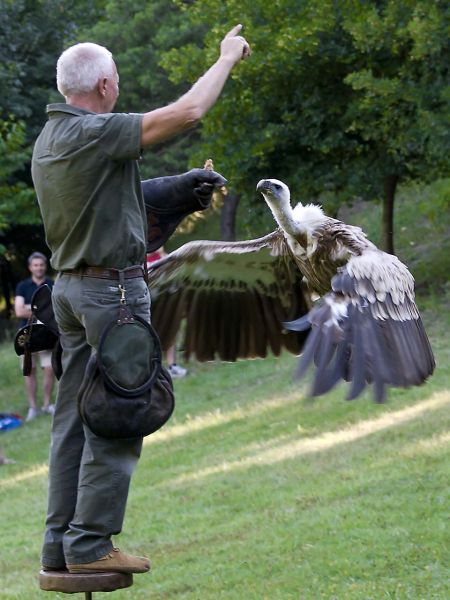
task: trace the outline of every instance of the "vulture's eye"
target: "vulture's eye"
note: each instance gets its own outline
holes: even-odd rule
[[[281,187],[279,184],[274,184],[274,188],[278,190],[282,188]]]

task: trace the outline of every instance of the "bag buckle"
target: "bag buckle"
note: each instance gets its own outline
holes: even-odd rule
[[[129,323],[134,323],[134,318],[127,305],[126,298],[126,290],[123,279],[123,271],[120,272],[121,278],[121,282],[118,287],[119,291],[121,295],[120,302],[119,313],[117,321],[118,324],[121,325]]]
[[[121,295],[120,302],[121,305],[125,305],[126,303],[126,289],[124,285],[120,284],[119,284],[118,288]]]

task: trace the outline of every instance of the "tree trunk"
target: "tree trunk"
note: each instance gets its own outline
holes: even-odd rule
[[[234,241],[236,237],[235,225],[236,221],[236,214],[240,199],[240,195],[228,193],[230,194],[225,195],[223,199],[223,205],[221,211],[220,225],[221,233],[221,240],[226,241]]]
[[[382,218],[383,236],[383,250],[390,254],[394,254],[394,242],[393,238],[394,224],[394,202],[396,189],[399,179],[398,175],[392,174],[384,178],[384,194]]]

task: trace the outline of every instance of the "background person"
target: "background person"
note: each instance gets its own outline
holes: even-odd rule
[[[48,508],[41,566],[47,570],[67,568],[71,573],[120,571],[136,573],[149,571],[149,559],[127,554],[113,547],[111,537],[121,532],[131,476],[141,453],[142,439],[109,439],[96,436],[81,422],[77,406],[77,395],[90,355],[98,346],[99,336],[106,325],[116,318],[120,302],[119,275],[126,277],[127,301],[132,312],[145,319],[150,320],[149,290],[143,278],[147,241],[146,215],[137,161],[143,148],[164,140],[195,125],[217,100],[233,66],[250,53],[249,45],[240,35],[240,25],[229,32],[222,42],[219,59],[186,94],[170,105],[142,114],[112,113],[119,93],[119,77],[111,53],[103,47],[89,43],[73,45],[60,56],[57,66],[57,87],[67,102],[47,106],[49,119],[35,143],[32,161],[32,174],[45,229],[47,243],[52,252],[51,264],[58,273],[52,299],[63,351],[61,376],[53,423],[49,470]],[[218,174],[205,170],[194,185],[218,183]]]
[[[176,363],[176,346],[175,344],[166,350],[166,360],[168,365],[168,369],[170,374],[172,378],[182,378],[186,376],[189,370]],[[168,255],[166,251],[165,252],[164,245],[154,252],[148,253],[146,258],[148,267],[152,262],[155,262],[161,258]]]
[[[51,351],[42,351],[40,352],[32,353],[32,369],[30,375],[24,377],[29,406],[26,421],[30,421],[42,414],[48,414],[50,415],[54,413],[54,406],[51,402],[52,394],[54,383],[54,375],[51,363]],[[28,320],[32,313],[31,308],[31,300],[33,295],[37,288],[45,284],[52,288],[54,283],[53,280],[46,276],[47,270],[47,258],[41,252],[33,252],[28,259],[28,266],[31,276],[28,278],[19,282],[16,288],[15,303],[15,313],[17,317],[21,319],[20,327],[26,325]],[[41,410],[37,405],[37,375],[36,366],[38,362],[43,372],[43,404]],[[21,366],[23,369],[23,356],[21,356]]]

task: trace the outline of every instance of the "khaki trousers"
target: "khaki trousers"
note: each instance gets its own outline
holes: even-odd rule
[[[100,335],[105,325],[117,316],[120,297],[117,281],[99,279],[63,273],[57,277],[52,296],[56,319],[61,333],[63,374],[60,381],[52,429],[49,469],[48,508],[41,564],[61,569],[66,563],[71,564],[92,562],[108,553],[112,548],[111,536],[121,531],[131,477],[141,452],[143,438],[112,440],[96,436],[83,424],[78,413],[77,396],[87,363],[93,350],[97,348]],[[150,299],[147,286],[142,278],[125,279],[127,302],[132,312],[150,321]]]

